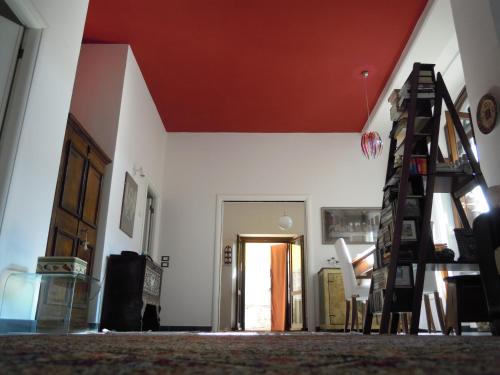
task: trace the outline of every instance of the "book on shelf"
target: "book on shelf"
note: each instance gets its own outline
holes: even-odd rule
[[[415,175],[410,175],[407,196],[412,197],[419,198],[423,197],[425,189],[424,182],[421,175],[417,174]],[[397,197],[397,194],[399,194],[399,184],[401,168],[398,168],[392,177],[387,182],[383,189],[384,192],[389,190],[389,194]]]
[[[399,185],[400,177],[400,170],[397,170],[386,183],[384,187],[384,190],[390,187],[396,187],[396,185]]]
[[[433,75],[433,70],[427,69],[421,69],[419,73],[419,77],[425,77],[427,76],[432,77]]]
[[[391,93],[388,99],[388,102],[392,105],[396,105],[399,100],[399,89],[394,89]]]
[[[410,265],[401,265],[397,267],[396,274],[396,279],[395,288],[412,288],[414,284],[413,273]],[[382,267],[373,271],[374,290],[387,289],[387,284],[388,274],[389,272],[388,267]]]
[[[435,84],[432,70],[420,70],[417,86],[417,99],[435,99]],[[405,102],[410,98],[411,94],[411,77],[409,77],[397,94],[398,94],[397,102],[396,102],[399,108],[403,108]]]
[[[427,167],[427,158],[425,157],[416,157],[411,159],[410,164],[410,174],[415,175],[427,175],[428,170]]]
[[[408,119],[406,117],[399,119],[398,124],[392,136],[394,138],[397,140],[399,145],[406,137],[406,131]],[[431,117],[423,116],[416,116],[414,122],[414,133],[422,133],[430,121]]]
[[[390,117],[391,121],[398,121],[403,118],[406,118],[408,115],[405,109],[403,109],[399,108],[397,104],[396,105],[392,105],[390,109]]]

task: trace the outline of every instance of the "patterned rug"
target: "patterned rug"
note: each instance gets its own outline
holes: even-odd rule
[[[213,374],[226,373],[249,374],[411,374],[500,374],[500,337],[381,336],[344,335],[323,333],[277,334],[254,334],[138,333],[132,334],[70,335],[66,336],[32,335],[0,336],[0,373],[5,374],[125,374],[135,373],[156,374]]]

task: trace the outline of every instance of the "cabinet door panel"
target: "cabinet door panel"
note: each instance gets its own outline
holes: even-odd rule
[[[78,216],[80,212],[80,206],[84,173],[85,171],[86,157],[76,150],[70,142],[67,155],[64,173],[64,179],[61,197],[61,207],[76,216]]]
[[[82,220],[89,225],[93,226],[94,228],[97,227],[100,192],[102,180],[102,175],[91,163],[88,169],[87,176],[85,194],[83,205],[83,211]]]
[[[52,256],[74,256],[74,250],[76,247],[78,239],[70,234],[66,233],[58,228],[56,228],[55,232],[55,236],[53,252]]]
[[[87,261],[87,274],[91,274],[92,272],[98,225],[99,204],[105,167],[111,160],[107,157],[74,117],[69,115],[65,138],[65,146],[62,153],[49,233],[46,251],[46,256],[75,256]]]

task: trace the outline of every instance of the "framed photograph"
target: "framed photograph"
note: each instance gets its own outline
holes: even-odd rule
[[[120,221],[120,229],[130,237],[133,237],[133,231],[134,227],[135,215],[136,204],[137,198],[138,186],[130,174],[126,171],[122,205]]]
[[[322,244],[333,244],[338,238],[344,238],[346,244],[371,244],[376,243],[380,220],[381,208],[339,208],[321,207],[322,233]]]
[[[413,270],[411,266],[400,266],[396,268],[396,278],[395,283],[396,287],[401,288],[409,288],[413,287]]]
[[[401,241],[409,242],[413,241],[417,241],[417,236],[416,221],[414,220],[403,220],[402,226],[401,237]]]
[[[420,217],[420,203],[418,198],[407,198],[406,202],[405,213],[405,217],[411,217],[416,218]]]

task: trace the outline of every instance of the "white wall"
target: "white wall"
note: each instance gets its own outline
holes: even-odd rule
[[[118,129],[114,157],[109,206],[108,220],[106,228],[105,249],[111,253],[118,253],[124,250],[142,252],[142,239],[147,190],[148,185],[157,193],[161,192],[163,181],[166,132],[157,110],[132,51],[129,47],[128,49]],[[132,176],[139,186],[133,237],[131,238],[119,229],[121,209],[125,175],[127,171],[132,175],[134,166],[142,166],[146,176],[141,178],[139,174]],[[157,250],[160,244],[157,239],[153,245],[153,255],[157,255]],[[160,217],[156,217],[157,228],[159,227]],[[155,230],[157,236],[160,230]]]
[[[233,249],[233,261],[230,266],[221,261],[219,326],[219,330],[229,330],[233,327],[235,316],[235,294],[237,265],[236,248],[238,235],[259,235],[266,236],[270,235],[285,236],[304,235],[306,231],[306,211],[304,202],[225,202],[223,209],[222,245],[218,253],[223,258],[223,248],[230,245]],[[278,218],[285,213],[291,217],[293,222],[292,227],[287,230],[281,230],[278,225]],[[305,251],[306,259],[310,251],[306,246]],[[315,303],[312,295],[308,301]]]
[[[58,0],[39,0],[33,3],[48,26],[43,32],[26,111],[3,222],[0,234],[0,270],[12,264],[24,267],[31,271],[35,270],[37,257],[45,254],[47,238],[61,153],[75,74],[87,9],[88,0],[74,0],[70,2]]]
[[[82,44],[81,48],[71,104],[71,111],[109,157],[114,156],[119,121],[126,64],[127,60],[128,46],[121,44]]]
[[[476,111],[479,100],[484,94],[489,93],[495,96],[498,105],[500,105],[500,41],[497,31],[500,25],[500,15],[498,11],[494,12],[492,6],[496,0],[477,0],[473,1],[461,0],[452,0],[451,4],[464,72],[473,119],[476,120]],[[498,147],[500,143],[500,117],[497,120],[497,126],[490,134],[484,135],[479,130],[475,132],[482,171],[489,186],[500,185],[500,170],[498,152]]]
[[[360,151],[360,134],[286,134],[168,133],[165,160],[166,171],[164,181],[163,200],[162,243],[161,254],[171,256],[170,268],[165,270],[162,297],[161,325],[184,326],[211,326],[211,316],[214,269],[215,239],[216,196],[220,194],[227,195],[310,195],[311,206],[310,269],[315,271],[308,274],[308,282],[315,279],[314,273],[324,266],[328,266],[327,259],[334,255],[333,245],[322,245],[320,208],[324,206],[359,207],[380,206],[382,201],[382,188],[385,176],[386,159],[366,160]]]
[[[94,276],[103,281],[105,277],[106,257],[111,254],[118,254],[124,250],[135,251],[141,254],[146,197],[148,186],[159,194],[162,188],[164,168],[164,153],[166,134],[164,127],[132,51],[128,45],[83,44],[72,103],[71,110],[93,138],[108,154],[113,162],[106,168],[99,221],[99,229],[94,267]],[[119,229],[124,183],[126,171],[130,173],[138,185],[138,192],[133,237],[129,236]],[[153,258],[158,254],[161,210],[156,210],[157,214],[154,233],[157,235],[153,242]],[[145,173],[145,178],[134,174],[134,166],[141,166]],[[99,305],[94,308],[100,310]]]

